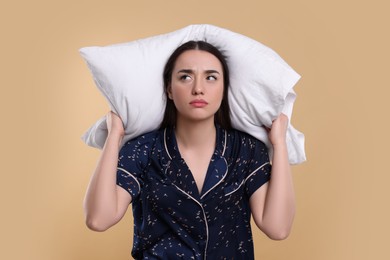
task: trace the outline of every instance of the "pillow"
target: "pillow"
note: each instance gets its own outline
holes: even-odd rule
[[[102,47],[89,47],[81,48],[80,52],[92,73],[95,83],[108,102],[112,111],[118,114],[122,119],[125,129],[125,134],[122,144],[135,137],[158,128],[163,116],[166,101],[163,90],[163,69],[168,58],[177,47],[190,40],[201,40],[209,42],[221,50],[227,57],[231,81],[228,98],[230,103],[232,124],[234,128],[248,133],[264,142],[270,150],[270,155],[272,159],[272,149],[266,131],[262,126],[270,127],[273,120],[281,113],[285,113],[290,119],[296,95],[292,88],[300,77],[282,58],[271,49],[256,41],[243,35],[211,25],[202,24],[200,25],[191,25],[176,31],[130,42]],[[297,164],[306,160],[304,148],[304,135],[289,124],[287,135],[287,142],[290,164]],[[87,145],[102,149],[107,135],[106,118],[104,116],[88,129],[82,138]]]

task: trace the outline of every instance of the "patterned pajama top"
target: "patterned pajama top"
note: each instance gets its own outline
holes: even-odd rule
[[[134,234],[132,256],[137,259],[254,259],[254,250],[250,223],[251,213],[249,203],[250,196],[260,187],[270,179],[271,167],[266,146],[262,142],[247,134],[236,130],[226,131],[217,126],[216,148],[209,165],[201,193],[199,193],[196,183],[188,167],[179,152],[173,129],[161,129],[136,138],[126,143],[122,148],[119,154],[117,177],[117,184],[132,195],[132,205],[134,221]]]

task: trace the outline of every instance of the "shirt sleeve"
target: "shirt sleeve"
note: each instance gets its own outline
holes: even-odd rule
[[[119,153],[118,163],[117,168],[117,177],[116,181],[117,185],[125,189],[132,197],[133,201],[139,194],[143,185],[143,176],[148,163],[150,146],[150,143],[147,137],[142,136],[135,139],[129,141],[124,144]]]
[[[254,138],[249,138],[246,140],[249,151],[248,150],[249,157],[249,164],[247,174],[245,181],[245,187],[247,196],[249,197],[259,188],[264,184],[270,180],[271,170],[271,165],[269,159],[268,149],[265,144],[261,141]]]

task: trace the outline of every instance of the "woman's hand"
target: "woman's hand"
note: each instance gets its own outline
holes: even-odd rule
[[[281,144],[286,144],[286,134],[289,120],[287,116],[284,114],[280,114],[277,119],[274,120],[271,128],[268,133],[268,136],[270,141],[273,146]]]
[[[121,142],[124,135],[124,129],[122,121],[119,116],[113,112],[109,112],[106,116],[108,135],[96,168],[89,184],[84,202],[85,213],[86,217],[86,223],[89,228],[96,231],[104,231],[118,222],[124,215],[132,199],[128,192],[123,189],[118,187],[116,183],[116,177],[119,151]]]
[[[113,134],[118,135],[121,137],[125,136],[124,135],[124,128],[123,123],[120,117],[115,113],[111,111],[106,115],[106,119],[108,131],[108,135],[112,135]]]
[[[295,213],[295,198],[290,166],[289,164],[286,140],[286,136],[289,119],[286,115],[282,114],[274,120],[271,129],[269,129],[268,136],[273,148],[271,178],[269,182],[257,190],[250,198],[250,202],[253,218],[258,227],[271,238],[278,240],[285,239],[289,234],[292,226]]]

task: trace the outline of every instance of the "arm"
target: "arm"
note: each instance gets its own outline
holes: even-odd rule
[[[288,117],[282,114],[273,122],[272,128],[269,133],[269,138],[273,146],[274,151],[272,165],[271,177],[270,181],[258,189],[250,198],[250,204],[254,220],[257,226],[268,236],[272,239],[279,240],[287,238],[291,229],[295,213],[295,200],[292,176],[288,158],[286,139],[286,134],[288,122]]]
[[[131,201],[131,196],[123,189],[116,185],[116,176],[119,150],[121,141],[123,137],[124,133],[123,125],[121,120],[117,115],[112,112],[110,112],[107,116],[108,135],[96,168],[88,186],[84,202],[84,207],[86,219],[86,225],[91,229],[95,231],[104,231],[118,222],[124,215]]]

